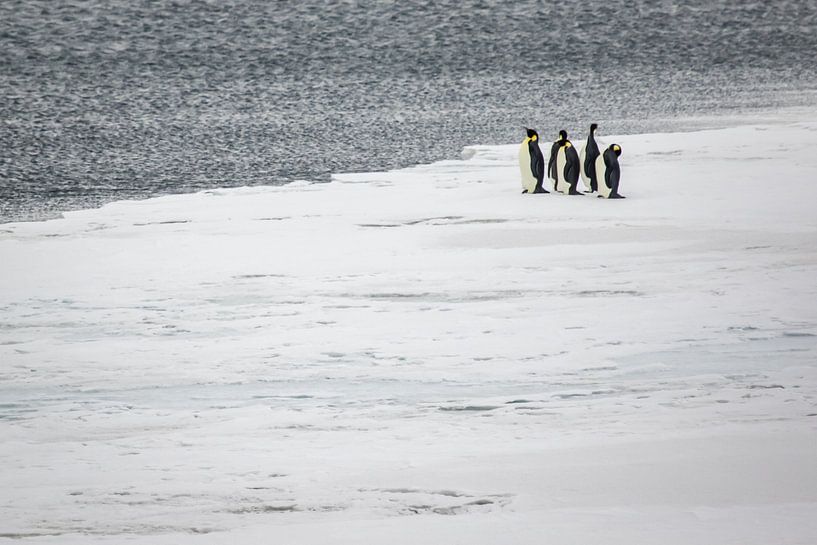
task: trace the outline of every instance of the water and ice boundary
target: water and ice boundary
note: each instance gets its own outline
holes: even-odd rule
[[[817,358],[817,195],[808,185],[817,178],[817,114],[805,121],[683,133],[603,137],[622,145],[622,201],[520,193],[516,146],[469,146],[464,158],[392,172],[336,175],[331,183],[219,190],[112,204],[45,222],[1,224],[0,344],[0,542],[25,536],[28,543],[205,543],[275,541],[294,543],[418,542],[527,543],[811,543],[817,536]]]

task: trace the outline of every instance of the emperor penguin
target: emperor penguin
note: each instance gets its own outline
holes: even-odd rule
[[[554,141],[551,147],[547,170],[549,179],[553,182],[554,189],[558,191],[557,182],[558,179],[556,169],[556,159],[558,151],[564,144],[567,140],[567,134],[565,130],[560,130],[558,139]]]
[[[565,138],[562,144],[557,150],[554,168],[556,178],[555,189],[563,194],[574,195],[582,195],[577,189],[580,173],[580,160],[576,149],[570,141]]]
[[[595,138],[595,132],[599,126],[595,123],[591,124],[587,140],[581,151],[580,157],[581,169],[581,176],[585,186],[589,192],[594,192],[598,190],[595,162],[600,153],[598,144]]]
[[[544,169],[545,168],[543,155],[539,146],[539,140],[538,133],[533,129],[526,128],[527,136],[520,146],[519,155],[519,164],[523,189],[523,193],[550,193],[542,187],[545,174]]]
[[[598,197],[612,199],[626,198],[618,193],[620,178],[620,168],[618,158],[621,154],[621,147],[617,144],[612,144],[607,148],[596,158],[595,165],[598,183]]]

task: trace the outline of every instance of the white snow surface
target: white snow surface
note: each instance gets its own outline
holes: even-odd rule
[[[520,194],[517,145],[468,147],[459,159],[392,172],[337,175],[331,183],[221,190],[112,204],[41,223],[0,224],[0,542],[211,544],[233,543],[702,544],[814,544],[817,536],[817,112],[806,121],[684,133],[605,137],[622,145],[622,200]]]

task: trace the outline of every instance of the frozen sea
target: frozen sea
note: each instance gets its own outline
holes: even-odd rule
[[[817,195],[807,183],[817,179],[817,110],[782,113],[776,121],[694,132],[602,136],[622,146],[622,200],[520,194],[516,144],[467,146],[461,158],[392,171],[338,174],[329,182],[235,188],[112,203],[45,222],[8,223],[0,227],[0,542],[36,544],[401,543],[813,544],[817,537]]]
[[[817,539],[817,197],[810,186],[817,178],[817,3],[589,0],[573,5],[494,1],[432,2],[90,1],[5,0],[0,11],[0,544],[422,543],[814,545]],[[591,121],[600,123],[602,139],[622,144],[622,201],[521,193],[516,155],[523,125],[537,127],[546,142],[564,127],[579,146]]]

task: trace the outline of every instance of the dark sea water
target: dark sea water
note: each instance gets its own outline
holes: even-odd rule
[[[464,145],[516,142],[523,137],[521,126],[528,123],[547,135],[562,127],[581,128],[596,120],[606,133],[683,129],[686,117],[812,104],[817,90],[817,1],[587,0],[577,2],[495,1],[278,2],[274,1],[2,0],[0,4],[0,221],[49,217],[62,210],[99,205],[104,202],[214,187],[281,183],[295,179],[326,180],[331,172],[385,169],[458,156]]]

